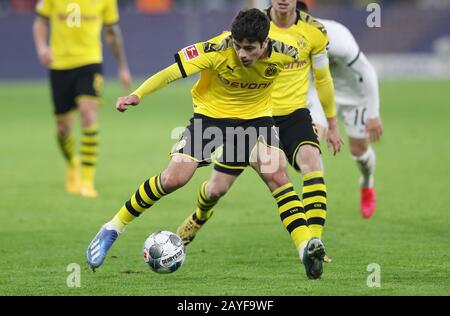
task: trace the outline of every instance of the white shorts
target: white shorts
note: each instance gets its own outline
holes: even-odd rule
[[[365,130],[366,114],[366,110],[367,110],[365,105],[357,106],[348,106],[344,105],[336,104],[337,107],[338,119],[342,120],[345,126],[346,133],[349,137],[357,139],[365,139],[369,137]],[[328,126],[327,120],[320,102],[316,94],[308,94],[308,107],[310,111],[313,121],[316,125],[320,125],[327,128]]]

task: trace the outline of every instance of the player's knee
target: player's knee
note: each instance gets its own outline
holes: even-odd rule
[[[268,184],[270,189],[274,190],[286,184],[290,181],[285,168],[279,168],[278,170],[274,170],[274,172],[266,174],[264,176]]]
[[[97,123],[97,116],[96,112],[89,111],[85,111],[87,112],[81,113],[81,123],[83,127],[88,127],[93,125]]]
[[[228,191],[230,187],[228,184],[221,183],[215,182],[208,182],[207,191],[208,198],[215,200],[220,198],[225,195]]]
[[[82,126],[85,127],[89,127],[97,123],[96,118],[90,117],[88,118],[83,118],[81,121]]]
[[[97,121],[97,108],[96,104],[86,103],[87,104],[82,103],[79,105],[80,117],[80,118],[82,126],[86,127],[94,125]]]
[[[68,135],[70,135],[69,134],[71,130],[71,126],[68,122],[62,121],[58,121],[57,124],[57,130],[58,134],[60,137],[64,137]]]
[[[189,180],[189,177],[184,176],[183,174],[179,174],[172,172],[163,172],[161,175],[161,184],[165,192],[169,193],[174,191],[180,188],[186,184]]]
[[[359,157],[366,153],[368,149],[368,143],[362,142],[359,142],[355,143],[350,143],[350,150],[352,155],[356,157]]]
[[[297,154],[296,161],[302,173],[304,174],[320,170],[322,169],[322,165],[320,159],[320,153],[318,149],[314,146],[309,145],[301,146]]]

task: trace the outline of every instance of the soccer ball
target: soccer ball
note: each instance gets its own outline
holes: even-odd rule
[[[185,248],[180,237],[173,233],[168,231],[159,231],[150,235],[146,240],[143,247],[143,252],[144,260],[152,270],[158,273],[171,273],[176,271],[181,266],[185,259]]]

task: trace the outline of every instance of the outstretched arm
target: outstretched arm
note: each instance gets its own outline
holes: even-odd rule
[[[128,96],[118,98],[116,105],[117,110],[121,112],[125,112],[128,108],[129,104],[130,105],[134,106],[139,104],[143,97],[152,93],[164,87],[170,83],[183,77],[182,76],[180,69],[176,63],[172,64],[172,65],[157,73],[148,79],[136,90],[132,94]]]
[[[214,54],[205,54],[203,42],[197,44],[188,46],[181,51],[175,54],[176,63],[175,63],[154,75],[148,79],[136,90],[129,96],[119,98],[116,104],[117,111],[123,112],[126,111],[129,105],[138,105],[143,97],[152,93],[162,88],[168,84],[176,80],[193,75],[200,72],[205,69],[211,69],[214,65]]]
[[[112,25],[107,25],[104,27],[105,31],[105,39],[113,55],[117,62],[118,66],[118,75],[122,85],[124,89],[129,90],[131,85],[132,78],[129,69],[124,48],[123,36],[119,24],[114,24]]]

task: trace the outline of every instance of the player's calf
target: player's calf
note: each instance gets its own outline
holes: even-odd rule
[[[226,191],[214,190],[219,197],[211,196],[207,191],[207,186],[210,190],[211,188],[210,182],[206,181],[201,186],[199,192],[197,196],[197,206],[196,211],[187,218],[185,220],[178,228],[176,233],[182,240],[185,246],[191,243],[200,229],[212,215],[213,211],[212,210],[217,203],[219,199]]]

